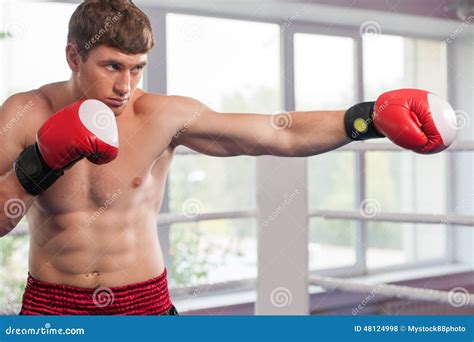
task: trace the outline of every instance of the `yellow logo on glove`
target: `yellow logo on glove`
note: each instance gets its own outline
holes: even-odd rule
[[[368,126],[364,119],[360,118],[359,118],[355,120],[353,125],[354,125],[355,130],[360,133],[364,133],[367,132],[368,128]]]

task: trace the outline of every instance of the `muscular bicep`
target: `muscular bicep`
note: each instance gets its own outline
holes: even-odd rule
[[[186,98],[179,114],[182,119],[173,140],[175,145],[183,145],[202,153],[213,156],[262,155],[269,154],[276,155],[283,154],[286,149],[285,131],[276,126],[269,115],[236,113],[220,113],[212,110],[198,101]]]

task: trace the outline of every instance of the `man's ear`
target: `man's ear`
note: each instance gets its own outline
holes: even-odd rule
[[[66,47],[66,56],[67,62],[70,68],[73,72],[78,72],[79,70],[79,64],[81,60],[81,57],[77,48],[75,44],[73,43],[68,43]]]

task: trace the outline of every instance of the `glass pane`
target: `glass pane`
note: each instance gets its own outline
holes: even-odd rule
[[[352,38],[338,37],[297,33],[294,37],[295,71],[295,90],[296,106],[298,110],[309,110],[340,109],[347,108],[355,102],[355,77],[354,42]]]
[[[186,212],[187,208],[192,206],[191,202],[201,212],[248,210],[255,208],[255,169],[251,157],[244,157],[227,159],[212,157],[204,157],[197,155],[177,155],[170,168],[169,179],[169,204],[170,212],[177,213]]]
[[[443,214],[447,212],[448,177],[447,172],[447,153],[423,156],[410,152],[368,152],[366,156],[366,168],[367,200],[376,206],[378,211],[389,212]],[[445,43],[433,40],[408,38],[396,36],[378,35],[377,38],[363,38],[364,56],[364,85],[366,100],[375,100],[382,92],[400,88],[419,88],[434,92],[447,98],[447,52]],[[425,225],[390,223],[374,223],[369,224],[368,237],[371,247],[368,251],[368,267],[379,267],[414,262],[424,259],[437,258],[445,256],[446,230],[440,226],[429,227]],[[374,142],[389,141],[385,139],[379,139]],[[431,249],[430,244],[437,247]]]
[[[215,110],[225,112],[272,113],[281,109],[280,76],[280,60],[279,25],[175,14],[167,14],[167,51],[168,93],[193,97],[203,102]],[[182,286],[256,277],[256,255],[255,224],[253,220],[225,220],[190,223],[174,225],[171,231],[172,259],[173,266],[171,278],[176,286]],[[169,175],[170,212],[180,212],[191,204],[204,212],[255,209],[255,157],[217,158],[200,155],[176,156]]]
[[[356,189],[354,167],[355,169],[355,154],[351,152],[324,153],[310,158],[308,165],[308,184],[309,208],[322,208],[348,210],[355,208],[355,193]]]
[[[317,270],[355,265],[356,261],[356,252],[355,248],[356,242],[356,222],[347,220],[325,220],[321,218],[310,218],[309,267],[310,270]]]
[[[364,52],[363,56],[364,74],[364,88],[366,100],[374,100],[383,92],[400,88],[419,88],[434,92],[446,98],[447,92],[447,51],[445,42],[429,40],[408,38],[396,36],[378,35],[377,38],[363,38],[363,44]]]
[[[65,58],[65,50],[68,27],[68,20],[77,6],[72,4],[25,2],[10,1],[5,6],[4,16],[5,30],[9,31],[13,37],[2,41],[0,45],[2,61],[4,68],[0,82],[4,82],[0,87],[0,89],[5,89],[7,93],[2,93],[4,97],[18,92],[37,88],[45,84],[69,79],[71,72]],[[47,20],[42,16],[37,13],[47,13]]]
[[[281,109],[280,82],[279,31],[278,25],[243,21],[174,14],[167,14],[167,49],[168,93],[194,97],[202,101],[216,110],[223,111],[273,112]]]
[[[28,272],[28,264],[29,236],[24,236],[20,237],[8,235],[0,239],[0,255],[1,259],[0,268],[0,306],[20,304],[22,297]]]
[[[38,88],[46,84],[56,82],[68,80],[71,76],[71,71],[66,61],[65,48],[67,43],[68,21],[77,6],[76,4],[56,3],[25,1],[26,2],[8,1],[5,5],[1,3],[0,12],[4,25],[0,26],[10,33],[12,37],[0,40],[0,91],[0,102],[4,101],[7,97],[13,94]],[[37,13],[47,13],[47,21],[43,15]],[[143,86],[143,80],[140,80],[139,87]]]
[[[280,108],[281,96],[280,92],[279,51],[279,29],[278,25],[175,14],[167,14],[167,43],[168,93],[192,96],[217,110],[225,112],[261,112],[272,113]],[[203,202],[204,210],[239,210],[245,208],[253,208],[255,204],[254,180],[255,174],[255,157],[240,157],[228,159],[221,159],[204,156],[177,157],[169,176],[173,180],[170,187],[171,205],[172,210],[179,211],[184,200],[189,197],[198,198]]]
[[[447,227],[442,225],[426,224],[417,224],[415,229],[417,250],[416,257],[418,261],[443,258],[447,252],[446,238],[447,234]]]
[[[297,33],[294,38],[295,48],[295,93],[297,110],[323,110],[347,108],[355,102],[355,77],[354,42],[352,38]],[[312,157],[308,160],[309,194],[309,207],[313,208],[354,209],[355,189],[354,169],[355,165],[355,154],[350,152],[337,152]]]
[[[366,195],[368,200],[375,203],[381,212],[397,212],[443,214],[447,212],[447,174],[446,169],[447,155],[442,153],[434,155],[420,155],[410,152],[366,152],[366,179],[367,191]]]
[[[426,260],[443,258],[446,253],[446,226],[436,225],[402,223],[368,222],[368,237],[367,264],[368,268],[379,268],[389,266],[401,265]]]
[[[172,225],[170,233],[171,245],[170,251],[172,258],[172,263],[170,269],[170,283],[172,287],[194,286],[199,284],[220,282],[252,278],[257,277],[257,254],[255,220],[251,219],[236,219],[232,220],[218,220],[176,224]]]

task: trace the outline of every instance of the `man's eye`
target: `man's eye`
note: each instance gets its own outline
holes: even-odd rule
[[[114,64],[109,64],[111,65],[107,65],[106,68],[107,70],[111,71],[115,71],[119,70],[119,69],[118,65]]]
[[[134,67],[136,68],[132,69],[133,71],[138,73],[139,72],[143,69],[143,66],[138,66],[140,67]]]

